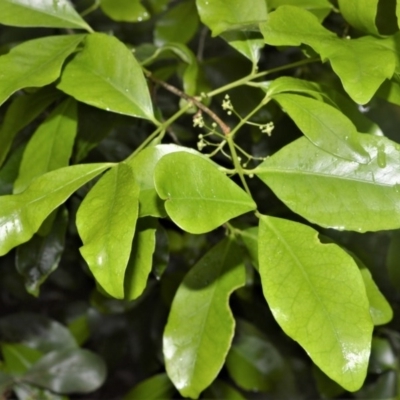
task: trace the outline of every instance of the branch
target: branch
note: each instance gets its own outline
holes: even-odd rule
[[[149,71],[145,71],[146,76],[151,80],[177,96],[182,98],[192,103],[202,111],[211,117],[219,126],[224,135],[227,136],[229,135],[231,130],[229,126],[227,125],[210,109],[194,97],[187,94],[183,92],[174,86],[160,80],[152,75]]]

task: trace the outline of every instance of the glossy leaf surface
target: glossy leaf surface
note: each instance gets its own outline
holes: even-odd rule
[[[368,33],[375,34],[379,34],[378,30],[376,26],[376,19],[379,0],[352,0],[354,1],[339,0],[339,5],[340,11],[345,19],[354,27],[361,31]]]
[[[181,394],[186,397],[197,398],[202,391],[214,380],[223,365],[233,337],[235,323],[228,305],[230,294],[236,289],[245,284],[245,271],[239,247],[231,240],[226,238],[214,247],[200,259],[185,277],[178,290],[173,301],[163,339],[163,351],[168,375]]]
[[[101,0],[100,3],[103,12],[107,15],[112,19],[116,21],[133,22],[139,22],[148,20],[150,16],[146,9],[139,0],[134,1],[130,0]]]
[[[331,378],[348,390],[354,391],[360,388],[365,378],[369,359],[371,337],[373,326],[369,312],[369,305],[361,275],[353,259],[335,244],[321,244],[318,239],[318,232],[307,226],[287,220],[264,216],[260,218],[259,235],[259,253],[260,273],[264,295],[275,318],[284,331],[304,348],[317,366]]]
[[[80,251],[97,281],[106,292],[112,296],[118,298],[124,298],[124,277],[128,262],[138,214],[138,208],[139,188],[130,167],[121,163],[106,173],[96,184],[85,198],[80,207],[77,214],[77,228],[83,243]]]
[[[123,43],[116,38],[102,33],[95,33],[86,37],[84,49],[71,60],[64,68],[58,88],[80,101],[105,110],[142,118],[153,120],[153,111],[150,96],[142,70],[132,54]]]
[[[93,31],[75,10],[70,1],[66,0],[0,0],[0,24],[24,27],[40,27],[69,28],[84,29],[89,31]]]
[[[361,232],[388,229],[396,229],[400,227],[400,194],[399,165],[400,147],[389,139],[370,135],[362,135],[359,142],[369,154],[371,161],[367,164],[361,164],[337,158],[316,147],[305,138],[301,138],[290,144],[265,161],[257,168],[256,173],[259,178],[268,185],[285,204],[294,211],[310,221],[326,227],[342,230],[352,230]]]
[[[340,39],[332,32],[324,28],[313,14],[301,8],[290,6],[282,6],[270,14],[266,23],[261,24],[261,29],[266,43],[277,46],[298,46],[303,43],[310,46],[321,55],[322,60],[329,60],[334,71],[340,78],[345,89],[355,102],[362,104],[367,103],[372,97],[384,80],[392,77],[396,64],[396,56],[393,47],[392,38],[380,39],[371,36],[367,36],[355,39]],[[376,68],[376,59],[380,60],[380,69]]]
[[[0,57],[0,106],[15,92],[26,87],[39,87],[44,86],[54,81],[59,77],[63,63],[68,56],[75,50],[77,46],[83,39],[84,35],[68,35],[64,36],[55,36],[36,39],[25,42],[15,47],[8,53]]]
[[[0,142],[2,145],[0,148],[0,166],[2,165],[9,151],[15,137],[18,132],[33,121],[37,117],[56,99],[60,96],[60,92],[56,91],[53,89],[44,88],[34,93],[17,97],[11,104],[7,110],[2,124],[0,128]]]
[[[36,233],[45,219],[50,213],[67,199],[71,194],[84,184],[111,166],[109,164],[90,164],[73,166],[59,169],[48,173],[38,178],[30,185],[28,189],[21,193],[16,195],[0,196],[0,255],[4,255],[14,247],[27,241]]]
[[[130,301],[139,297],[143,292],[147,284],[148,277],[152,269],[153,259],[153,254],[155,250],[157,221],[151,218],[142,218],[138,220],[135,235],[133,241],[131,253],[126,270],[124,283],[125,291],[125,299]]]
[[[44,237],[36,235],[28,242],[21,245],[17,248],[16,259],[16,266],[17,270],[24,278],[26,290],[31,294],[37,297],[39,294],[39,289],[41,285],[53,271],[57,268],[64,250],[65,241],[68,219],[68,213],[66,209],[60,209],[53,223],[51,231]]]
[[[155,184],[157,192],[161,198],[166,200],[165,207],[168,214],[174,222],[184,230],[191,233],[203,233],[213,230],[230,219],[255,209],[256,205],[247,193],[241,189],[221,172],[212,162],[199,156],[184,152],[165,155],[157,164],[155,170]]]
[[[370,157],[360,144],[359,136],[355,127],[348,118],[335,108],[329,105],[319,101],[295,94],[284,93],[273,97],[286,111],[303,133],[313,144],[334,155],[349,161],[354,161],[365,164],[370,161]]]
[[[71,156],[77,129],[77,106],[75,100],[70,98],[61,103],[48,117],[39,127],[33,135],[25,148],[23,157],[20,165],[18,177],[14,184],[14,193],[19,193],[25,190],[29,186],[33,179],[43,174],[68,165]]]
[[[392,320],[393,316],[393,311],[390,305],[378,288],[371,275],[371,274],[367,268],[362,268],[360,270],[364,283],[366,291],[370,306],[370,312],[372,320],[375,325],[381,325],[386,324]]]
[[[216,36],[225,31],[229,30],[253,27],[259,23],[266,20],[267,12],[266,2],[262,0],[253,0],[250,8],[249,5],[246,1],[240,0],[216,0],[212,1],[206,0],[196,0],[198,11],[202,22],[211,29],[213,36]]]
[[[73,393],[87,393],[95,390],[102,385],[106,377],[106,366],[103,360],[97,355],[87,350],[74,348],[76,349],[71,349],[57,350],[47,354],[38,361],[23,377],[24,380],[58,393],[64,394]]]

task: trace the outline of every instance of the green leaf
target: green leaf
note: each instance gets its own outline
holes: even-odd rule
[[[12,152],[12,153],[5,164],[0,170],[0,195],[11,194],[13,190],[13,185],[18,175],[19,166],[22,159],[23,153],[26,146],[22,145]]]
[[[326,16],[330,13],[333,7],[329,0],[268,0],[267,4],[269,12],[270,11],[277,8],[283,5],[291,5],[303,8],[309,11],[315,15],[320,21],[324,20]]]
[[[75,10],[72,4],[67,0],[38,0],[34,1],[20,0],[0,0],[0,23],[6,25],[25,27],[41,27],[64,28],[69,28],[84,29],[88,31],[93,31],[90,27],[80,16]]]
[[[9,107],[4,117],[4,120],[0,128],[0,142],[2,145],[0,148],[0,166],[2,165],[11,147],[13,141],[17,133],[23,128],[28,125],[48,107],[55,100],[59,97],[61,93],[51,88],[50,89],[46,87],[32,94],[16,97]]]
[[[221,37],[229,43],[229,45],[236,49],[236,50],[247,58],[255,65],[258,63],[260,56],[260,51],[265,45],[263,39],[258,32],[254,32],[244,31],[236,30],[238,31],[228,31],[223,33]]]
[[[158,19],[155,24],[154,37],[156,44],[161,45],[171,42],[184,43],[188,43],[196,33],[198,29],[199,21],[195,2],[191,0],[186,0],[185,2],[178,3],[171,8]]]
[[[131,158],[125,162],[131,166],[136,179],[140,186],[139,209],[139,216],[142,217],[146,216],[165,217],[166,213],[163,202],[159,197],[155,189],[154,180],[154,170],[156,165],[161,158],[167,154],[180,151],[184,151],[194,154],[201,154],[196,151],[187,147],[180,146],[173,144],[162,144],[160,145],[147,147],[132,158]]]
[[[0,57],[0,105],[4,103],[14,92],[27,87],[39,87],[47,85],[54,81],[59,77],[63,63],[68,56],[73,52],[84,37],[84,35],[68,35],[64,36],[58,36],[46,37],[27,41],[15,47],[7,54]]]
[[[332,32],[324,28],[313,14],[301,8],[290,6],[281,6],[275,11],[269,14],[267,22],[263,23],[260,27],[266,43],[277,46],[299,46],[303,44],[307,44],[320,54],[323,61],[329,60],[334,71],[340,78],[345,89],[355,102],[365,104],[370,100],[384,80],[392,77],[396,66],[396,54],[393,38],[381,39],[371,36],[367,36],[355,39],[340,39]],[[379,62],[380,68],[376,68],[377,58]]]
[[[57,268],[64,250],[65,241],[65,237],[68,221],[68,213],[65,208],[61,208],[57,214],[50,232],[47,236],[43,237],[36,235],[28,242],[19,246],[16,255],[16,266],[17,270],[24,278],[26,290],[31,294],[37,297],[39,296],[39,289],[41,285],[53,271]]]
[[[400,168],[398,161],[400,156],[400,146],[386,138],[369,135],[360,135],[360,144],[369,154],[371,161],[367,164],[361,164],[337,158],[315,146],[305,138],[301,138],[288,145],[261,164],[255,171],[258,177],[271,188],[274,192],[288,207],[308,220],[321,226],[341,230],[352,230],[361,232],[391,229],[396,229],[400,227]]]
[[[24,154],[20,165],[18,177],[14,184],[14,193],[19,193],[23,191],[30,185],[34,178],[42,175],[47,172],[67,166],[71,156],[77,129],[77,108],[75,100],[70,98],[61,103],[38,128],[33,135],[25,148]]]
[[[118,164],[104,175],[91,190],[85,198],[78,211],[76,221],[79,234],[82,239],[83,245],[79,250],[87,263],[96,280],[109,295],[118,298],[124,298],[124,277],[128,262],[138,214],[138,208],[139,188],[130,167],[124,164]]]
[[[38,386],[43,387],[57,393],[65,394],[74,393],[89,393],[99,388],[105,380],[106,376],[106,366],[103,360],[96,354],[87,350],[74,348],[76,349],[69,349],[57,350],[47,354],[43,357],[24,375],[23,380]]]
[[[56,321],[50,319],[42,315],[30,313],[18,313],[8,315],[0,319],[0,340],[8,343],[21,342],[25,345],[40,352],[45,353],[55,350],[65,349],[77,347],[77,343],[67,328]]]
[[[255,27],[261,22],[265,21],[267,17],[267,9],[265,0],[253,0],[250,7],[248,2],[244,0],[215,0],[211,1],[207,0],[196,0],[197,8],[202,22],[211,29],[213,36],[216,36],[225,31],[230,30],[249,28]]]
[[[188,273],[179,287],[172,304],[163,339],[163,351],[168,375],[183,397],[196,398],[216,377],[223,365],[233,337],[235,323],[231,312],[228,306],[230,294],[235,290],[245,284],[245,272],[240,249],[231,239],[226,238],[206,253]]]
[[[381,86],[377,92],[377,95],[382,98],[391,103],[398,105],[400,105],[400,84],[396,81],[385,81]]]
[[[365,164],[369,162],[370,158],[368,154],[359,143],[359,135],[355,127],[349,119],[337,109],[320,101],[295,94],[290,94],[286,93],[272,96],[286,111],[306,137],[315,145],[328,152],[336,156],[350,161],[354,161]]]
[[[264,295],[275,318],[286,334],[298,342],[307,352],[315,364],[331,378],[351,392],[361,388],[366,375],[370,351],[371,336],[373,327],[369,311],[369,305],[361,275],[353,259],[339,247],[333,244],[321,244],[318,239],[318,232],[310,227],[291,221],[271,217],[261,216],[259,228],[259,253],[260,273]]]
[[[169,378],[165,373],[161,373],[153,376],[143,381],[138,384],[127,393],[123,398],[123,400],[129,400],[144,399],[149,400],[172,399],[175,390]]]
[[[13,375],[21,375],[28,371],[32,365],[36,362],[43,356],[42,352],[31,348],[25,345],[16,343],[1,343],[1,350],[6,367],[7,372]]]
[[[400,231],[393,231],[386,257],[386,263],[389,277],[390,281],[394,288],[400,291]]]
[[[41,389],[35,386],[21,382],[15,384],[12,388],[16,395],[19,400],[30,400],[34,399],[47,400],[70,400],[65,396],[59,395],[45,389]]]
[[[393,316],[393,311],[390,305],[383,295],[374,281],[369,270],[365,268],[360,269],[360,270],[364,283],[366,291],[370,306],[370,312],[372,320],[374,325],[381,325],[386,324],[392,320]]]
[[[254,327],[245,321],[238,321],[237,325],[235,338],[226,360],[226,367],[230,375],[236,384],[244,390],[255,391],[270,391],[274,386],[282,373],[284,364],[284,360],[277,350],[265,336]]]
[[[248,252],[250,256],[251,261],[257,270],[258,270],[259,266],[258,259],[258,227],[253,227],[243,230],[240,231],[240,235]]]
[[[150,16],[146,9],[139,0],[131,1],[133,0],[100,0],[100,5],[103,12],[108,16],[115,21],[132,22],[139,22],[148,20]]]
[[[204,398],[209,399],[214,399],[221,400],[219,399],[230,400],[245,400],[245,397],[236,389],[232,386],[225,382],[217,378],[212,384],[204,393]]]
[[[58,88],[80,101],[108,111],[154,120],[152,105],[148,88],[142,70],[132,54],[125,45],[116,38],[102,33],[94,33],[86,37],[84,49],[73,58],[64,68]]]
[[[142,218],[138,220],[135,235],[133,241],[131,253],[126,270],[124,283],[125,291],[125,300],[133,300],[139,297],[143,292],[146,287],[149,274],[152,270],[153,258],[153,254],[155,250],[157,221],[152,218]]]
[[[4,255],[13,248],[29,240],[39,229],[42,223],[51,212],[60,205],[75,191],[84,184],[92,179],[96,176],[110,167],[110,164],[104,163],[94,164],[78,165],[59,169],[45,174],[38,178],[22,193],[15,195],[0,196],[0,255]]]
[[[361,31],[366,33],[370,33],[376,35],[380,35],[376,26],[376,19],[379,0],[355,0],[351,1],[343,0],[338,1],[341,14],[347,21],[351,25]]]
[[[186,152],[180,152],[166,155],[156,164],[154,179],[157,192],[161,198],[166,200],[165,205],[167,213],[178,226],[189,233],[203,233],[211,231],[231,219],[247,212],[254,210],[256,206],[251,197],[221,172],[213,163],[206,159]]]

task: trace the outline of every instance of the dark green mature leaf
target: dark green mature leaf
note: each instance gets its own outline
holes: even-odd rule
[[[67,328],[59,323],[44,316],[38,314],[28,313],[19,313],[6,316],[0,319],[0,340],[9,343],[21,342],[29,347],[45,353],[55,350],[65,349],[77,347],[76,341]]]
[[[90,27],[79,15],[68,0],[37,0],[33,1],[21,0],[0,0],[0,23],[7,25],[25,27],[43,27],[66,28],[71,28],[84,29],[88,31],[93,31]]]
[[[111,164],[105,163],[94,164],[78,165],[59,169],[45,174],[38,178],[22,193],[15,195],[0,196],[0,255],[4,255],[13,248],[29,240],[39,229],[42,223],[51,212],[61,204],[75,191],[84,184],[92,179],[111,166]]]
[[[381,325],[386,324],[392,320],[393,316],[393,311],[390,305],[383,295],[374,281],[371,274],[367,268],[361,268],[360,270],[364,283],[366,291],[370,306],[370,312],[372,320],[374,325]]]
[[[0,195],[12,194],[13,190],[13,186],[14,182],[18,176],[19,165],[20,165],[25,147],[26,146],[22,145],[14,151],[8,159],[4,166],[0,170]]]
[[[218,227],[230,219],[255,209],[256,205],[249,195],[241,189],[227,177],[211,162],[205,158],[184,152],[165,155],[157,164],[155,170],[154,179],[157,192],[161,198],[166,200],[165,205],[167,213],[178,226],[190,233],[205,233]]]
[[[0,142],[2,145],[0,148],[0,166],[2,165],[10,149],[15,136],[23,128],[29,124],[39,115],[55,100],[59,97],[61,93],[51,88],[44,88],[32,94],[16,97],[7,110],[2,124],[0,128]]]
[[[322,60],[329,60],[334,71],[340,78],[345,89],[355,102],[365,104],[370,100],[384,80],[392,77],[396,66],[396,55],[392,38],[383,39],[367,36],[356,39],[340,39],[333,33],[324,28],[313,14],[301,8],[290,6],[282,6],[270,14],[266,23],[261,24],[261,31],[267,44],[278,46],[298,46],[303,43],[310,46],[321,55]],[[379,62],[380,68],[376,68],[377,58]]]
[[[24,277],[26,290],[33,295],[37,297],[39,294],[39,289],[41,285],[53,271],[57,268],[64,250],[65,237],[68,221],[68,213],[66,209],[62,207],[57,214],[50,232],[47,236],[43,237],[36,235],[28,242],[17,247],[16,262],[16,267],[19,273]]]
[[[4,103],[13,93],[20,89],[28,87],[39,87],[44,86],[54,81],[59,77],[63,63],[68,56],[73,52],[84,37],[84,35],[67,35],[65,36],[53,36],[36,39],[25,42],[15,47],[7,54],[0,57],[0,105]]]
[[[349,119],[337,109],[320,101],[295,94],[291,94],[286,93],[272,96],[286,111],[303,133],[313,144],[330,153],[338,157],[343,158],[349,161],[354,161],[365,164],[370,161],[370,157],[360,144],[360,134],[358,134],[355,127]]]
[[[13,375],[21,375],[28,371],[30,367],[42,357],[43,353],[37,350],[22,344],[14,343],[1,343],[1,350],[3,357],[6,372],[7,372]]]
[[[339,5],[340,11],[344,18],[354,27],[361,31],[368,33],[375,34],[375,35],[379,34],[376,24],[376,19],[379,0],[352,0],[354,1],[339,0]]]
[[[258,227],[252,227],[247,229],[240,231],[240,235],[248,252],[250,256],[251,261],[257,270],[259,268],[258,257]]]
[[[245,270],[240,249],[231,239],[226,238],[210,250],[188,273],[179,287],[172,304],[163,340],[163,349],[168,376],[183,396],[195,398],[213,381],[222,367],[233,337],[235,323],[228,305],[230,294],[235,290],[245,284]]]
[[[152,218],[142,218],[138,220],[135,235],[133,241],[131,253],[126,270],[124,282],[125,292],[125,300],[133,300],[139,297],[143,292],[146,287],[148,277],[152,269],[153,259],[153,254],[155,250],[156,242],[156,236],[157,221]]]
[[[115,21],[134,22],[139,22],[148,20],[150,16],[146,9],[139,0],[134,1],[130,0],[101,0],[100,2],[101,8],[105,14]]]
[[[70,349],[56,350],[47,354],[43,357],[24,375],[23,380],[61,394],[78,393],[87,393],[98,389],[103,383],[106,377],[106,366],[103,360],[99,356],[92,352],[82,349],[74,348]]]
[[[152,146],[146,148],[132,158],[128,159],[126,163],[131,166],[136,179],[140,186],[139,209],[139,213],[140,217],[146,216],[165,217],[166,213],[163,202],[159,197],[156,191],[154,183],[154,170],[157,163],[164,155],[175,152],[182,151],[188,152],[193,154],[200,155],[201,153],[187,147],[179,146],[172,144],[160,144],[162,145]]]
[[[155,42],[160,45],[171,42],[185,43],[189,42],[196,33],[198,28],[199,22],[196,6],[194,1],[190,0],[186,0],[185,2],[178,3],[171,8],[156,21],[154,34]]]
[[[400,231],[397,230],[392,233],[390,244],[387,252],[386,259],[386,263],[390,281],[394,288],[400,291]]]
[[[95,33],[87,36],[84,49],[73,58],[64,68],[60,82],[57,87],[78,100],[102,109],[132,116],[154,120],[152,105],[148,88],[142,70],[132,54],[123,43],[114,37],[99,33]]]
[[[321,244],[318,239],[318,232],[307,226],[291,221],[270,217],[262,216],[260,220],[259,233],[259,253],[260,273],[264,295],[275,318],[284,331],[304,348],[318,367],[347,390],[354,391],[360,388],[365,378],[369,359],[371,338],[373,327],[369,311],[368,299],[360,272],[353,259],[339,247],[333,244]]]
[[[171,399],[175,391],[175,389],[167,375],[164,373],[153,375],[153,376],[141,382],[129,391],[123,398],[123,400],[130,400],[143,399],[150,400]]]
[[[139,187],[129,166],[122,163],[114,167],[101,178],[86,196],[77,213],[77,228],[83,242],[83,246],[80,251],[97,281],[106,292],[116,298],[124,298],[124,277],[128,262],[138,214]]]
[[[267,11],[266,2],[263,0],[252,0],[251,7],[246,0],[196,0],[197,6],[201,21],[211,29],[213,36],[216,36],[225,31],[253,27],[259,23],[265,21],[267,17]]]
[[[268,391],[272,389],[279,378],[283,370],[284,362],[282,357],[270,341],[252,325],[244,321],[238,321],[234,341],[226,360],[226,367],[231,377],[238,386],[246,390],[253,391]]]
[[[229,400],[245,400],[245,398],[239,391],[229,384],[222,380],[216,379],[212,384],[204,393],[204,398],[222,400],[220,399]]]
[[[359,142],[369,154],[371,161],[367,164],[361,164],[337,158],[313,145],[307,138],[301,138],[290,144],[262,163],[255,171],[258,177],[269,186],[282,201],[295,212],[307,219],[322,226],[342,230],[352,230],[361,232],[388,229],[396,229],[400,227],[400,167],[398,162],[400,155],[400,146],[386,138],[369,135],[362,135]]]
[[[71,156],[77,129],[77,107],[75,99],[69,98],[56,107],[44,122],[39,127],[33,135],[25,148],[23,157],[20,165],[18,177],[14,184],[14,193],[19,193],[25,190],[31,183],[33,179],[43,174],[68,165]]]

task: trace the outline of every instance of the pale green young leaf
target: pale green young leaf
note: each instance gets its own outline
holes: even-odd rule
[[[29,240],[39,229],[42,223],[51,212],[60,205],[75,191],[84,184],[92,179],[111,166],[111,164],[105,163],[80,165],[62,168],[45,174],[38,178],[22,193],[15,195],[10,195],[0,196],[0,255],[4,255],[13,248]]]
[[[172,399],[175,389],[167,375],[165,373],[161,373],[152,376],[145,380],[140,382],[127,393],[123,398],[123,400],[133,400],[140,399],[153,400],[157,400],[164,399],[162,400]]]
[[[42,27],[84,29],[88,31],[93,31],[90,27],[80,16],[75,10],[70,1],[66,0],[0,0],[0,24],[23,27]]]
[[[186,43],[190,41],[197,31],[199,23],[199,19],[195,3],[194,1],[189,0],[174,5],[165,13],[160,16],[155,23],[154,38],[157,45],[162,45],[168,43]]]
[[[354,0],[350,1],[344,0],[339,0],[338,2],[341,13],[348,23],[359,30],[363,32],[375,35],[379,35],[379,33],[376,24],[376,19],[378,8],[379,0]]]
[[[15,375],[21,375],[28,371],[30,367],[42,357],[43,353],[37,350],[20,343],[1,343],[1,351],[5,365],[6,372]]]
[[[287,335],[298,342],[307,352],[315,364],[331,378],[350,391],[356,391],[362,386],[367,372],[373,326],[369,311],[369,304],[361,274],[353,259],[336,244],[321,244],[318,238],[318,232],[306,225],[278,218],[261,216],[259,228],[259,255],[260,273],[264,295],[275,318]]]
[[[124,298],[124,277],[128,262],[138,214],[139,187],[129,166],[124,164],[118,164],[109,171],[98,181],[85,198],[78,211],[76,223],[78,231],[83,243],[80,252],[87,263],[96,280],[109,295],[120,299]]]
[[[139,297],[143,292],[146,287],[148,278],[153,266],[153,254],[155,250],[156,242],[156,237],[157,221],[152,218],[140,218],[137,223],[136,230],[134,237],[130,257],[127,266],[124,280],[125,296],[125,300],[131,301]]]
[[[68,221],[68,213],[65,208],[61,208],[57,213],[49,233],[43,237],[37,234],[28,242],[21,245],[17,248],[16,257],[16,268],[19,273],[24,279],[26,291],[38,298],[40,287],[50,274],[57,268],[64,250],[66,233]]]
[[[390,305],[386,299],[380,291],[378,287],[374,281],[370,272],[367,268],[361,268],[360,270],[364,283],[366,291],[367,296],[369,301],[371,317],[374,325],[381,325],[386,324],[392,320],[393,316],[393,311]]]
[[[337,158],[313,145],[307,138],[301,138],[288,145],[262,163],[255,172],[260,179],[269,186],[288,207],[308,220],[321,226],[341,230],[352,230],[361,232],[400,228],[400,167],[398,162],[400,155],[400,146],[384,137],[368,135],[360,135],[360,143],[370,156],[371,160],[368,164],[361,164]]]
[[[295,94],[286,93],[273,96],[273,99],[277,101],[289,115],[307,138],[316,146],[336,156],[350,161],[354,161],[365,164],[370,161],[370,157],[360,144],[360,135],[350,120],[336,108],[317,100]]]
[[[27,41],[15,47],[8,53],[0,57],[0,105],[4,103],[14,92],[27,87],[40,87],[49,84],[57,79],[60,75],[62,66],[66,58],[73,52],[84,37],[84,35],[66,35],[64,36],[51,36]]]
[[[154,173],[154,181],[158,195],[165,200],[165,208],[170,218],[181,228],[190,233],[203,233],[211,231],[231,219],[247,212],[254,210],[256,206],[252,198],[223,173],[219,171],[217,166],[205,158],[185,152],[180,152],[166,155],[157,163]]]
[[[174,298],[163,338],[163,351],[168,375],[183,397],[196,398],[216,377],[223,365],[233,337],[235,322],[228,305],[230,296],[232,292],[245,284],[245,270],[240,249],[231,239],[225,238],[202,257],[184,278]]]
[[[249,28],[257,26],[257,24],[266,20],[267,16],[267,8],[265,0],[253,0],[250,6],[247,0],[196,0],[197,8],[202,22],[211,29],[213,36],[216,36],[225,31],[230,30]]]
[[[148,20],[150,17],[149,13],[139,0],[131,1],[133,0],[100,0],[100,5],[103,12],[108,16],[115,21],[130,22],[140,22]]]
[[[398,25],[399,27],[400,25],[400,2],[398,1],[396,1],[396,14]]]
[[[43,88],[34,93],[16,97],[7,110],[2,124],[0,128],[0,143],[2,144],[0,148],[0,166],[2,165],[6,158],[16,135],[19,131],[29,124],[37,117],[53,102],[62,94],[52,88]]]
[[[240,231],[240,236],[249,254],[252,263],[257,270],[258,270],[259,266],[258,259],[258,227],[252,227],[247,229],[243,230]]]
[[[339,38],[332,32],[324,28],[313,14],[301,8],[292,6],[281,6],[275,11],[269,14],[267,21],[259,26],[267,44],[278,46],[299,46],[303,44],[307,44],[320,54],[323,61],[329,60],[334,71],[340,78],[345,89],[355,102],[365,104],[370,100],[384,80],[392,77],[396,66],[396,53],[393,47],[393,42],[391,38],[384,39],[368,36],[355,39]],[[376,68],[376,59],[380,59],[380,68]]]
[[[102,109],[132,116],[154,120],[152,105],[148,88],[142,70],[131,52],[125,45],[116,38],[102,33],[95,33],[87,36],[83,50],[79,53],[65,66],[59,83],[57,87],[78,100]]]
[[[139,209],[139,216],[142,217],[146,216],[165,217],[166,213],[163,202],[157,194],[154,183],[154,169],[159,160],[165,155],[174,152],[182,151],[199,155],[202,154],[190,148],[176,145],[174,144],[162,144],[154,146],[149,146],[125,162],[131,166],[136,179],[140,186]]]
[[[328,0],[268,0],[267,2],[268,10],[271,11],[283,5],[291,5],[303,8],[309,11],[315,15],[322,22],[325,18],[331,11],[333,7],[332,3]]]
[[[228,43],[240,53],[251,61],[253,65],[257,65],[260,55],[260,50],[265,46],[263,38],[260,36],[259,32],[244,31],[238,30],[229,31],[225,32],[220,36]]]
[[[75,99],[69,98],[56,107],[42,124],[38,128],[33,135],[25,148],[17,179],[14,184],[14,193],[19,193],[25,190],[29,186],[33,179],[50,171],[67,166],[72,153],[75,138],[77,130],[77,107]]]

